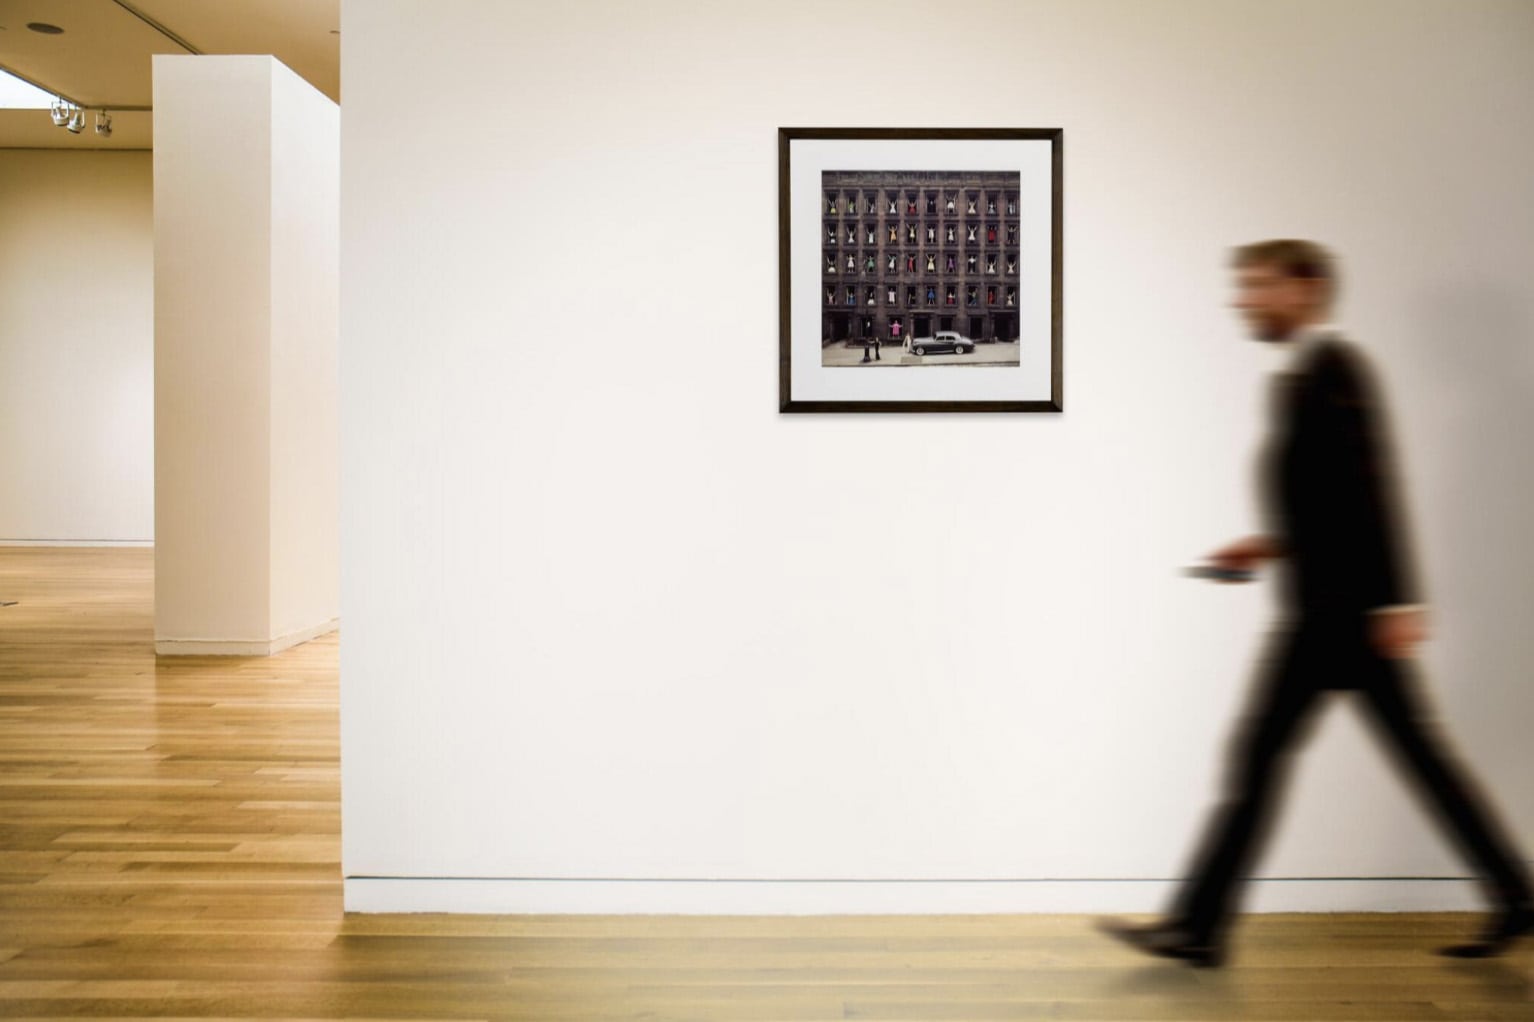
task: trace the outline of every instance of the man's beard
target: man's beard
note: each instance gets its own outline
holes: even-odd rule
[[[1289,324],[1278,320],[1263,319],[1256,322],[1252,327],[1254,334],[1258,340],[1269,343],[1278,343],[1288,339],[1292,331]]]

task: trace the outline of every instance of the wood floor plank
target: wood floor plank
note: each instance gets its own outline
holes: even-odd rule
[[[337,632],[268,657],[156,657],[153,652],[152,549],[0,547],[0,597],[19,601],[0,610],[0,1015],[9,1018],[525,1019],[543,1022],[897,1019],[946,1020],[1370,1020],[1453,1019],[1534,1022],[1534,955],[1526,948],[1497,961],[1461,962],[1435,957],[1432,948],[1472,933],[1479,918],[1464,913],[1276,914],[1243,918],[1230,967],[1210,972],[1140,957],[1095,933],[1088,918],[1069,915],[727,917],[395,914],[347,916],[341,903]]]

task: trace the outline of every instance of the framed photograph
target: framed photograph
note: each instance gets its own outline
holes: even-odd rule
[[[780,412],[1061,412],[1062,402],[1062,128],[779,128]]]

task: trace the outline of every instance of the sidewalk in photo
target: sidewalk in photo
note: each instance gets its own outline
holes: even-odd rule
[[[822,348],[822,366],[978,365],[1019,365],[1019,344],[1015,342],[985,342],[977,344],[974,350],[961,355],[953,352],[930,353],[924,356],[918,356],[909,351],[902,342],[884,342],[878,352],[880,359],[874,360],[875,352],[871,345],[868,350],[869,362],[863,362],[864,348],[860,342],[853,346],[838,342]]]

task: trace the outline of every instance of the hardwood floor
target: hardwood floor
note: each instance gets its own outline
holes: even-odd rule
[[[1245,917],[1228,968],[1210,972],[1139,957],[1098,934],[1079,916],[734,917],[343,915],[339,869],[337,633],[268,657],[162,657],[152,654],[152,551],[147,549],[0,547],[0,599],[20,602],[0,609],[0,1015],[9,1017],[368,1018],[584,1020],[864,1019],[1275,1020],[1534,1019],[1531,950],[1483,963],[1436,958],[1430,949],[1472,932],[1479,918],[1467,914],[1275,915]]]

